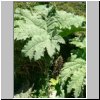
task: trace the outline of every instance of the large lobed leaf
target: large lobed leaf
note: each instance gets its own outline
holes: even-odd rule
[[[14,17],[14,39],[21,40],[26,40],[27,38],[31,38],[28,42],[24,47],[22,51],[24,54],[25,52],[25,56],[28,56],[31,60],[34,57],[35,60],[37,60],[41,58],[44,54],[44,53],[46,49],[48,53],[51,58],[56,52],[56,51],[60,51],[60,47],[59,43],[65,43],[64,39],[61,36],[63,30],[61,29],[65,29],[65,28],[71,31],[72,30],[72,26],[77,27],[75,28],[81,27],[82,24],[85,19],[82,17],[74,15],[75,14],[68,13],[64,11],[58,11],[54,10],[53,12],[54,7],[48,7],[45,5],[41,5],[39,6],[35,6],[33,11],[31,10],[18,8],[15,10]],[[67,31],[66,34],[67,36]]]
[[[67,62],[65,63],[63,68],[62,69],[60,73],[61,82],[61,86],[67,85],[64,83],[70,78],[69,82],[68,80],[67,89],[67,93],[70,93],[74,88],[74,95],[75,97],[79,97],[80,94],[83,89],[84,85],[85,85],[86,71],[86,61],[81,58],[75,58],[75,57],[74,55],[71,57],[74,57],[74,58],[71,59],[73,60],[69,62]]]

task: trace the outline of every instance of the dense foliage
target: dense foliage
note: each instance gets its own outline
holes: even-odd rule
[[[86,78],[86,45],[85,24],[85,17],[73,14],[59,9],[51,3],[42,4],[37,5],[34,3],[35,6],[28,6],[28,8],[23,8],[17,7],[14,11],[14,48],[15,56],[14,63],[15,67],[14,82],[14,87],[15,97],[24,98],[59,98],[63,97],[64,98],[79,97],[84,98],[86,95],[86,82],[85,84]]]

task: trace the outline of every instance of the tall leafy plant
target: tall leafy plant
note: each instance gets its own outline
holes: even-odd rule
[[[79,16],[69,13],[68,13],[64,11],[59,11],[55,9],[56,8],[52,6],[48,7],[45,5],[34,6],[33,10],[24,9],[18,8],[15,10],[14,17],[14,39],[19,40],[27,40],[25,39],[29,38],[29,40],[26,44],[22,50],[26,57],[28,56],[30,59],[30,61],[33,57],[36,60],[40,59],[43,55],[44,57],[44,53],[46,50],[48,54],[51,58],[55,53],[60,51],[60,43],[64,44],[65,42],[62,36],[62,35],[64,36],[71,32],[72,32],[73,29],[76,30],[82,29],[82,24],[85,19],[84,18],[84,17]]]
[[[85,18],[81,16],[75,15],[71,13],[67,13],[67,12],[60,10],[62,11],[57,10],[54,6],[46,5],[39,5],[38,6],[34,6],[34,7],[29,9],[25,9],[19,8],[15,9],[14,16],[14,40],[18,40],[16,41],[23,40],[27,40],[26,44],[24,46],[21,51],[23,54],[24,52],[25,57],[30,57],[28,58],[32,61],[40,60],[40,59],[44,61],[45,64],[42,66],[40,66],[47,70],[45,70],[47,76],[46,83],[48,84],[50,80],[49,81],[50,77],[53,81],[51,82],[53,85],[53,89],[59,83],[58,80],[54,79],[52,79],[48,72],[51,70],[48,66],[50,66],[50,58],[53,59],[53,56],[60,51],[60,44],[66,44],[64,37],[74,32],[81,31],[83,31],[85,28],[83,24],[84,24]],[[66,85],[65,82],[69,78],[71,78],[71,81],[69,81],[68,90],[68,92],[71,92],[72,89],[75,89],[74,96],[77,97],[79,96],[81,89],[80,89],[83,84],[85,73],[85,59],[76,57],[75,59],[69,61],[71,62],[66,62],[63,67],[58,78],[60,79],[61,77],[61,87],[63,87],[63,85]],[[42,88],[44,89],[40,89],[41,93],[39,92],[38,96],[46,95],[46,97],[52,97],[52,92],[49,96],[49,87],[51,88],[50,86],[46,86]],[[84,48],[84,45],[82,44],[86,42],[85,41],[81,43],[80,42],[82,41],[76,41],[79,39],[74,38],[71,42],[71,44],[73,44],[80,48]],[[28,93],[28,91],[24,94],[23,92],[21,95],[17,95],[21,97],[29,95],[29,98],[32,91],[32,88],[30,93],[30,90]],[[78,76],[75,74],[82,75],[82,76],[83,77],[79,78],[80,84],[76,84],[78,83],[76,79],[77,78],[78,80]],[[33,93],[35,95],[32,97],[37,97],[35,94],[34,89]],[[79,88],[75,88],[78,86],[79,86]],[[74,85],[73,82],[76,82]],[[81,51],[80,49],[79,52]],[[75,52],[74,50],[73,53]],[[77,51],[77,53],[76,56],[78,53]],[[71,65],[74,64],[73,66]],[[68,74],[65,73],[67,72]]]

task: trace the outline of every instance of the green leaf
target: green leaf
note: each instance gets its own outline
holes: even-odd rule
[[[64,44],[65,42],[63,38],[62,37],[61,32],[63,32],[63,29],[72,30],[75,28],[72,29],[72,25],[73,26],[76,28],[81,27],[82,22],[84,21],[84,17],[73,15],[75,14],[68,13],[64,11],[62,11],[54,10],[56,9],[52,6],[48,7],[45,5],[41,5],[33,7],[34,10],[23,9],[19,8],[16,9],[14,15],[14,39],[19,40],[26,40],[27,38],[31,38],[30,39],[27,44],[26,44],[22,50],[22,51],[25,55],[25,56],[30,58],[30,60],[34,57],[35,60],[37,60],[41,58],[44,54],[45,50],[47,50],[49,56],[52,57],[56,52],[57,50],[58,52],[60,51],[60,47],[59,43],[60,43]],[[67,32],[66,34],[68,34]]]
[[[50,85],[55,86],[58,82],[58,77],[57,79],[51,78],[50,81]]]
[[[61,83],[62,88],[64,85],[67,85],[67,93],[68,93],[72,92],[70,91],[74,89],[74,95],[75,97],[79,97],[80,94],[83,89],[84,84],[85,86],[84,82],[85,84],[86,72],[86,61],[81,58],[77,58],[75,59],[75,56],[71,56],[74,57],[74,59],[72,61],[68,62],[65,63],[63,68],[62,68],[59,77],[60,75]],[[68,80],[68,84],[66,84],[66,81]],[[69,81],[68,79],[69,77],[70,79]]]
[[[72,39],[70,43],[71,44],[73,44],[77,47],[82,48],[86,48],[86,36],[81,42],[79,38],[80,37],[76,37]]]
[[[58,34],[60,35],[62,35],[60,36],[65,37],[73,33],[77,32],[86,31],[86,28],[80,27],[71,26],[71,29],[67,29],[67,28],[61,30],[63,31]]]
[[[71,76],[71,81],[69,81],[68,88],[67,87],[67,92],[70,93],[73,88],[74,90],[74,96],[77,98],[80,94],[83,89],[84,83],[86,82],[84,82],[86,74],[86,69],[84,65],[82,68],[78,68],[78,70],[75,70],[72,77]]]

